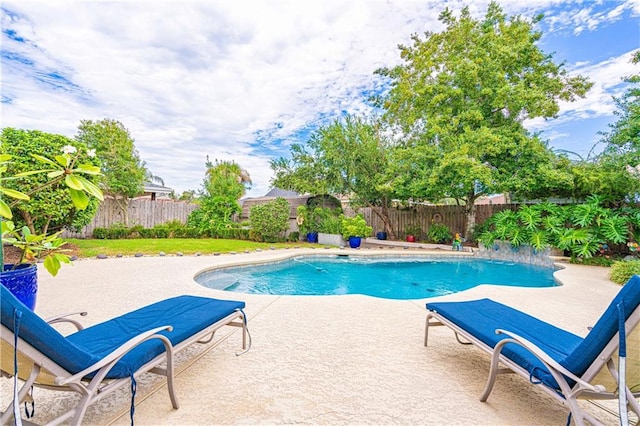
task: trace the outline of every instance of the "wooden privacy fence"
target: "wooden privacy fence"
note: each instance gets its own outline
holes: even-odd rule
[[[407,208],[397,209],[395,208],[389,209],[389,216],[396,238],[403,239],[406,237],[406,230],[408,226],[418,226],[421,230],[421,235],[415,235],[420,239],[425,239],[429,228],[432,223],[440,223],[446,225],[453,235],[457,232],[467,238],[471,237],[464,235],[466,227],[466,216],[462,208],[454,205],[416,205]],[[509,209],[516,210],[519,204],[489,204],[476,206],[476,223],[481,224],[493,214],[503,210]],[[375,214],[371,208],[362,208],[357,212],[362,213],[368,224],[373,227],[373,232],[384,231],[384,225],[381,219]]]
[[[157,225],[160,225],[173,220],[179,220],[185,224],[190,213],[198,207],[196,204],[167,200],[134,199],[129,202],[128,208],[129,226],[141,225],[145,228],[152,228]],[[114,199],[106,198],[100,205],[97,212],[92,221],[78,232],[65,231],[62,236],[65,238],[92,238],[94,228],[108,228],[117,223],[124,223],[125,219],[121,210]]]

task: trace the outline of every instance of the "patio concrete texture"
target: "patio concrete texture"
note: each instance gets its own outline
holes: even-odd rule
[[[197,273],[214,266],[270,261],[303,254],[430,254],[426,251],[384,250],[293,249],[198,257],[151,257],[77,261],[54,278],[41,273],[37,311],[42,317],[87,309],[86,325],[97,323],[167,297],[189,294],[245,301],[253,345],[247,354],[236,356],[241,346],[241,332],[234,328],[219,331],[219,342],[208,346],[195,345],[179,356],[176,386],[180,408],[173,410],[163,381],[149,373],[139,380],[135,412],[136,425],[293,424],[363,424],[432,425],[465,424],[488,425],[565,425],[568,412],[559,404],[527,381],[515,375],[501,375],[487,403],[478,401],[488,375],[489,357],[475,347],[459,345],[450,330],[441,326],[430,331],[429,347],[423,345],[426,300],[458,300],[490,297],[583,336],[620,288],[608,280],[606,268],[569,265],[555,273],[562,286],[550,288],[520,288],[483,285],[464,292],[437,298],[405,301],[381,299],[358,295],[330,296],[280,296],[232,293],[204,288],[192,280]],[[129,425],[130,389],[123,389],[89,408],[84,424],[107,425]],[[48,421],[78,399],[65,393],[35,389],[36,423]],[[586,401],[584,406],[606,424],[618,424],[616,417]],[[3,406],[11,399],[11,380],[3,380],[0,389]]]

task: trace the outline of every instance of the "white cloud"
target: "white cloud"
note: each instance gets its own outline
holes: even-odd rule
[[[122,122],[129,130],[142,157],[152,172],[176,190],[197,189],[203,179],[205,158],[233,160],[248,170],[255,184],[251,196],[266,193],[271,175],[269,159],[285,154],[299,131],[338,117],[345,111],[356,113],[370,110],[364,94],[376,84],[375,68],[399,63],[397,44],[407,44],[411,34],[443,29],[436,17],[447,5],[457,10],[467,3],[477,17],[483,14],[489,1],[450,1],[446,2],[403,0],[305,1],[283,0],[259,1],[232,1],[188,2],[168,1],[153,2],[133,1],[102,2],[74,1],[4,3],[3,8],[19,13],[14,18],[3,13],[3,29],[10,28],[27,42],[3,38],[2,49],[32,61],[33,65],[3,59],[2,94],[13,100],[3,106],[3,125],[41,130],[73,136],[81,119],[113,118]],[[610,93],[614,79],[629,72],[623,61],[613,57],[610,63],[577,65],[574,71],[588,75],[600,83],[587,100],[563,106],[563,117],[611,113]],[[605,19],[614,20],[635,6],[629,1],[601,15],[578,17],[556,15],[554,25],[584,25],[595,29]],[[505,13],[533,14],[559,4],[561,0],[540,0],[523,5],[515,1],[504,2]]]

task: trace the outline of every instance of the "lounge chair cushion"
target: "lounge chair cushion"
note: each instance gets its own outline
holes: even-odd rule
[[[526,338],[541,348],[557,361],[561,362],[581,343],[583,339],[571,333],[537,319],[527,314],[489,299],[483,299],[475,301],[427,303],[427,309],[438,313],[487,345],[492,348],[501,340],[508,336],[501,334],[496,334],[495,330],[504,329]],[[515,344],[508,344],[503,347],[502,353],[527,371],[534,378],[553,388],[558,388],[558,384],[544,365],[531,353],[519,345]]]
[[[155,303],[99,324],[84,329],[65,337],[19,301],[1,284],[0,319],[7,328],[14,330],[14,313],[19,313],[20,319],[19,336],[28,343],[42,351],[46,356],[72,374],[79,372],[89,367],[130,339],[147,330],[168,325],[174,327],[172,332],[162,331],[174,345],[181,342],[237,310],[245,307],[244,302],[221,300],[192,296],[180,296]],[[165,350],[164,346],[160,340],[154,339],[144,343],[127,353],[110,371],[106,378],[120,378],[127,377]]]
[[[464,302],[427,303],[427,309],[435,311],[492,348],[501,340],[508,336],[494,333],[497,328],[515,333],[535,344],[561,365],[579,377],[583,375],[604,348],[618,331],[619,319],[618,305],[620,301],[624,307],[625,321],[640,303],[640,276],[633,276],[618,293],[609,306],[584,339],[517,310],[488,299]],[[517,344],[506,344],[502,350],[503,354],[529,372],[532,377],[555,389],[560,388],[548,370],[535,356]],[[568,379],[568,383],[573,386],[574,382]]]
[[[640,304],[640,276],[634,275],[622,288],[576,350],[570,355],[566,359],[562,365],[571,371],[579,375],[583,374],[618,331],[619,323],[619,313],[617,307],[620,302],[624,308],[625,322],[633,312]]]
[[[244,302],[223,300],[192,296],[179,296],[155,303],[110,320],[79,331],[68,336],[69,341],[86,351],[102,358],[116,348],[143,331],[171,324],[173,328],[172,332],[164,331],[160,333],[166,336],[172,344],[176,345],[199,332],[237,310],[245,307]],[[166,350],[160,340],[154,339],[140,345],[126,354],[114,367],[108,374],[106,378],[115,378],[126,377]]]

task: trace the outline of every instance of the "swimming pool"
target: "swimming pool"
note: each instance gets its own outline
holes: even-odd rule
[[[204,272],[194,279],[201,285],[215,289],[243,293],[254,293],[280,295],[326,295],[361,294],[390,299],[420,299],[458,292],[483,284],[529,287],[548,287],[557,285],[553,277],[555,269],[519,263],[469,258],[411,257],[374,257],[338,255],[334,256],[303,256],[273,263],[227,268]]]

